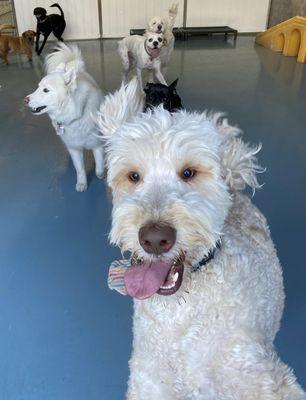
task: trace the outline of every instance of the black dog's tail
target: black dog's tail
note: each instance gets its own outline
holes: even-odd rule
[[[49,7],[56,7],[60,10],[61,14],[61,15],[64,19],[64,13],[62,9],[58,3],[55,3]]]

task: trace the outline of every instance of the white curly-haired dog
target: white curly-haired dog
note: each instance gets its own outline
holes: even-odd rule
[[[168,11],[168,17],[164,18],[157,16],[153,17],[149,22],[146,29],[146,32],[163,33],[164,37],[164,45],[161,50],[161,56],[160,54],[161,61],[161,65],[163,73],[165,74],[168,65],[174,48],[175,38],[173,33],[173,29],[174,25],[178,12],[178,4],[174,3]]]
[[[134,68],[136,68],[137,76],[141,87],[143,87],[142,78],[142,70],[147,69],[152,70],[154,76],[161,84],[167,85],[164,77],[161,71],[161,63],[160,54],[163,44],[163,33],[153,33],[149,32],[142,36],[138,35],[127,36],[118,42],[118,52],[121,59],[123,70],[122,68],[123,82],[125,85],[128,81],[128,76],[130,71]]]
[[[124,278],[127,293],[134,298],[134,336],[127,399],[132,400],[301,400],[306,398],[293,373],[277,356],[273,344],[283,310],[284,297],[282,272],[265,218],[242,191],[247,185],[254,189],[258,187],[256,172],[260,171],[256,158],[259,147],[253,147],[242,141],[239,129],[230,125],[220,114],[178,112],[172,114],[160,107],[151,112],[141,113],[143,104],[135,97],[137,83],[134,79],[128,86],[107,97],[102,106],[98,122],[106,142],[107,178],[113,194],[113,208],[110,240],[124,251],[132,252],[132,260]]]
[[[26,105],[31,108],[32,113],[36,115],[47,113],[57,134],[64,143],[72,159],[77,175],[76,190],[80,192],[87,190],[87,180],[83,156],[83,149],[92,149],[95,161],[96,175],[102,180],[104,168],[104,155],[102,143],[97,137],[98,129],[91,115],[99,109],[102,98],[102,93],[93,79],[86,71],[84,61],[82,57],[80,49],[76,46],[68,46],[63,43],[59,43],[54,52],[47,56],[45,65],[47,74],[39,83],[38,88],[24,99]]]

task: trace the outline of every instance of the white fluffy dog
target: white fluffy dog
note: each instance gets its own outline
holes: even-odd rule
[[[163,33],[164,37],[164,45],[161,51],[161,56],[160,54],[161,59],[162,69],[168,66],[174,48],[175,38],[172,31],[174,26],[175,20],[177,16],[178,10],[178,4],[172,4],[168,12],[168,17],[164,18],[157,16],[154,17],[150,20],[146,29],[146,32]]]
[[[84,62],[80,51],[77,46],[68,46],[61,42],[53,53],[46,57],[46,70],[47,74],[40,82],[36,91],[26,97],[25,102],[31,109],[32,113],[36,115],[47,113],[51,119],[52,124],[56,132],[65,144],[73,162],[77,175],[77,179],[76,190],[81,192],[87,190],[87,180],[83,157],[83,149],[91,149],[94,155],[97,178],[103,178],[104,160],[103,146],[97,136],[98,131],[92,116],[99,108],[102,98],[101,92],[97,85],[91,76],[86,72]]]
[[[147,69],[152,70],[155,77],[161,84],[167,85],[167,84],[161,72],[161,65],[160,54],[163,44],[163,33],[148,33],[143,36],[137,35],[127,36],[118,42],[118,52],[122,62],[123,70],[123,82],[125,85],[128,81],[128,73],[135,67],[137,72],[137,76],[139,80],[141,88],[143,87],[142,78],[142,70]]]
[[[107,97],[101,108],[99,123],[105,139],[107,151],[108,182],[113,194],[113,217],[110,241],[133,255],[132,264],[125,274],[125,285],[128,294],[134,297],[134,336],[127,399],[135,400],[301,400],[306,398],[293,373],[276,355],[273,342],[280,323],[284,300],[282,272],[265,218],[241,191],[247,185],[254,189],[259,186],[255,174],[260,171],[255,155],[260,150],[243,142],[238,128],[232,126],[219,114],[177,112],[172,115],[160,107],[153,112],[141,113],[142,105],[135,97],[137,81],[133,80],[128,86]]]

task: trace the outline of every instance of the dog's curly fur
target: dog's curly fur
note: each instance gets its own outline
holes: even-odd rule
[[[173,3],[168,11],[168,16],[163,18],[158,16],[153,17],[148,23],[146,30],[146,32],[163,33],[166,44],[161,51],[161,59],[162,69],[168,66],[174,48],[175,38],[172,31],[173,31],[174,24],[178,13],[178,3]]]
[[[265,218],[261,213],[241,191],[247,186],[256,189],[259,185],[255,173],[261,171],[256,159],[260,147],[244,143],[239,129],[230,125],[221,114],[179,112],[172,115],[161,107],[143,114],[141,100],[135,96],[138,84],[135,80],[104,100],[98,120],[107,148],[108,183],[113,193],[112,229],[110,235],[111,242],[154,263],[155,257],[146,253],[138,241],[139,229],[149,221],[167,223],[176,229],[177,235],[174,247],[159,257],[166,261],[172,260],[180,254],[185,253],[185,267],[181,287],[171,296],[154,295],[147,300],[134,300],[134,336],[127,399],[132,400],[256,400],[301,400],[306,398],[293,373],[276,355],[273,342],[280,325],[284,299],[282,272]],[[222,248],[216,251],[215,258],[194,273],[191,268],[204,257],[222,236]],[[181,171],[188,166],[196,171],[193,180],[183,181]],[[137,171],[140,178],[136,183],[129,180],[130,171]]]

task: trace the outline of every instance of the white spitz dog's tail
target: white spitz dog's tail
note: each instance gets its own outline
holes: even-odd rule
[[[172,30],[174,26],[175,21],[178,13],[178,3],[173,3],[168,11],[168,29]]]
[[[85,71],[85,66],[83,58],[80,50],[77,46],[73,45],[68,46],[65,43],[59,42],[52,53],[46,56],[45,63],[45,69],[47,74],[54,72],[54,71],[62,68],[63,70],[74,69],[76,73]]]

